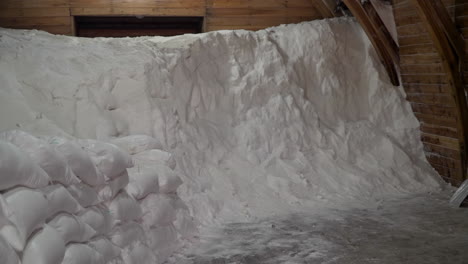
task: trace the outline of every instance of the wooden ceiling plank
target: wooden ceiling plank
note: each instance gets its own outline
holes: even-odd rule
[[[463,76],[460,65],[465,55],[456,47],[457,40],[453,32],[456,31],[455,26],[452,21],[448,22],[446,18],[450,18],[447,10],[439,0],[410,0],[417,7],[418,13],[422,20],[423,24],[430,35],[442,60],[443,66],[447,74],[451,95],[456,103],[457,115],[456,123],[459,134],[459,145],[462,164],[461,174],[457,180],[462,182],[466,177],[467,160],[466,143],[468,140],[468,111],[464,89]]]

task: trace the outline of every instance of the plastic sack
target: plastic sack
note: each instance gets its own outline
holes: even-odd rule
[[[7,214],[8,210],[6,203],[2,195],[0,195],[0,229],[4,226],[10,224],[6,214]]]
[[[47,201],[42,192],[22,187],[19,187],[4,194],[2,199],[0,200],[3,212],[11,224],[3,226],[0,230],[0,233],[15,250],[22,251],[30,234],[35,230],[40,228],[45,222],[47,215]]]
[[[160,263],[158,259],[151,249],[143,243],[137,242],[132,245],[132,246],[128,247],[122,251],[122,257],[125,263],[128,264],[132,264],[149,263],[153,264]]]
[[[96,167],[91,159],[88,155],[87,152],[82,149],[82,147],[75,143],[58,137],[53,137],[48,139],[48,143],[52,145],[64,156],[73,172],[79,178],[84,182],[92,186],[102,185],[105,181],[104,175],[97,170]]]
[[[44,225],[44,228],[37,233],[31,238],[26,247],[23,253],[22,260],[22,264],[61,264],[64,257],[65,249],[65,244],[60,235],[57,231],[47,225]]]
[[[0,140],[4,140],[9,142],[16,146],[25,153],[38,165],[47,173],[51,180],[67,185],[77,183],[80,181],[71,170],[65,158],[46,142],[35,137],[25,132],[17,130],[0,133]]]
[[[172,254],[177,248],[177,234],[174,226],[171,225],[167,226],[150,229],[147,233],[149,243],[149,247],[157,252],[160,259],[164,260]]]
[[[172,169],[172,170],[175,169],[176,165],[176,161],[172,154],[168,152],[162,150],[156,149],[152,149],[154,150],[147,150],[132,156],[135,163],[135,165],[145,165],[157,163],[164,165]]]
[[[136,220],[140,219],[142,214],[141,208],[137,201],[132,197],[128,195],[125,191],[118,193],[118,195],[109,203],[108,207],[114,223],[114,225],[129,221]]]
[[[92,240],[87,244],[102,255],[105,262],[107,263],[111,261],[120,257],[121,253],[121,249],[112,244],[108,239],[102,237]]]
[[[66,247],[65,255],[62,264],[105,264],[103,256],[91,247],[85,244],[71,244]]]
[[[102,205],[91,207],[86,209],[79,214],[78,218],[85,223],[92,227],[96,232],[95,236],[102,235],[106,235],[111,231],[112,227],[112,218],[109,212],[108,208]]]
[[[140,204],[143,211],[142,223],[145,228],[149,228],[153,227],[169,225],[176,220],[176,209],[174,206],[173,200],[169,196],[161,194],[151,194],[142,200]]]
[[[126,169],[118,177],[107,182],[106,185],[102,186],[98,191],[98,196],[99,200],[104,201],[109,201],[113,199],[117,195],[119,191],[123,189],[128,185],[129,181],[129,176]]]
[[[136,167],[128,169],[129,177],[130,181],[126,189],[128,194],[137,199],[141,199],[145,197],[151,193],[157,193],[159,189],[159,182],[158,178],[159,178],[157,173],[154,169],[150,168],[145,168]]]
[[[178,187],[183,183],[179,176],[178,176],[173,172],[167,172],[166,170],[166,173],[160,173],[159,176],[159,189],[160,193],[170,194],[172,193],[176,193]]]
[[[48,206],[47,215],[49,219],[60,212],[66,212],[72,214],[79,213],[83,208],[70,193],[64,186],[58,184],[54,185],[48,186],[42,189],[43,192],[48,202]]]
[[[5,264],[19,264],[20,262],[19,258],[15,251],[14,250],[7,242],[4,238],[0,236],[0,263]]]
[[[115,227],[110,234],[109,237],[113,244],[121,248],[125,248],[141,240],[146,238],[146,234],[142,228],[138,223],[134,222],[129,222]]]
[[[74,242],[87,242],[95,235],[96,231],[73,215],[62,213],[55,217],[55,218],[48,222],[48,225],[55,229],[62,237],[65,243]]]
[[[142,152],[146,150],[157,149],[162,149],[162,144],[156,139],[152,137],[145,135],[131,135],[126,137],[116,138],[111,140],[111,143],[114,144],[123,150],[130,154],[136,154]]]
[[[182,239],[189,239],[193,238],[193,237],[197,231],[197,229],[192,216],[191,217],[188,210],[182,210],[178,209],[176,215],[176,219],[173,223],[174,226],[178,233]]]
[[[69,192],[82,207],[87,207],[99,204],[100,202],[99,198],[98,197],[98,193],[91,187],[85,184],[81,183],[73,185],[66,187]]]
[[[12,144],[4,141],[0,141],[0,190],[5,190],[20,185],[35,188],[45,187],[50,182],[50,178],[44,170],[34,163],[32,159],[25,153]]]
[[[93,140],[78,140],[78,142],[86,151],[90,156],[93,161],[99,170],[101,172],[109,179],[113,179],[119,176],[124,170],[133,166],[132,158],[129,154],[123,151],[116,146],[111,144]]]
[[[108,264],[126,264],[122,258],[121,256],[118,257],[112,260],[105,262]]]

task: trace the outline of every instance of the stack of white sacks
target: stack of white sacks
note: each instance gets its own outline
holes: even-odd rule
[[[21,131],[0,132],[0,264],[22,264],[127,263],[161,263],[179,246],[184,239],[188,239],[196,231],[187,208],[177,195],[176,190],[182,182],[173,170],[176,164],[170,153],[161,150],[161,145],[153,138],[141,135],[124,137],[112,140],[113,144],[91,140],[68,140],[56,137],[46,138],[38,138]]]

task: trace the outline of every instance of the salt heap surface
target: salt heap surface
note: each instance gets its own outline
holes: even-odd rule
[[[56,136],[118,142],[117,138],[130,135],[148,135],[164,152],[148,150],[144,157],[133,161],[140,167],[159,166],[159,183],[172,184],[182,184],[177,190],[182,205],[187,207],[197,226],[230,221],[240,221],[303,210],[313,210],[317,205],[338,206],[349,203],[356,205],[400,195],[441,190],[443,184],[425,158],[419,136],[419,125],[401,87],[392,86],[371,44],[357,22],[348,17],[275,27],[256,32],[242,31],[223,31],[167,38],[152,37],[112,39],[100,38],[92,39],[56,36],[36,31],[0,30],[0,131],[19,128],[37,136]]]

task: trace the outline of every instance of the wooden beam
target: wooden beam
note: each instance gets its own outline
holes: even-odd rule
[[[451,94],[456,104],[457,118],[456,122],[458,134],[458,141],[462,164],[459,178],[454,180],[460,183],[466,178],[467,161],[466,144],[468,141],[468,110],[467,106],[463,80],[463,74],[461,66],[463,64],[464,50],[458,47],[459,38],[461,38],[457,32],[455,26],[451,20],[446,8],[440,0],[410,0],[416,7],[426,29],[429,33],[432,40],[441,58],[442,64],[446,73]]]
[[[398,73],[396,66],[399,62],[399,50],[397,45],[375,9],[369,1],[363,2],[362,4],[361,0],[343,0],[343,1],[362,26],[373,45],[375,49],[386,69],[390,79],[393,85],[399,86],[400,84]]]
[[[445,33],[452,46],[457,54],[459,58],[464,58],[465,54],[465,48],[464,50],[465,45],[464,40],[462,36],[458,31],[444,5],[440,0],[437,0],[430,3],[433,4],[438,16],[435,18],[440,27],[441,25]]]
[[[311,0],[314,5],[323,18],[331,18],[337,16],[335,15],[336,1],[334,0]]]
[[[398,45],[393,38],[387,27],[382,20],[379,15],[375,8],[370,1],[362,2],[362,6],[363,6],[367,14],[373,21],[372,25],[377,32],[378,36],[383,41],[384,45],[387,50],[391,55],[396,65],[398,64],[399,60],[399,49]]]

